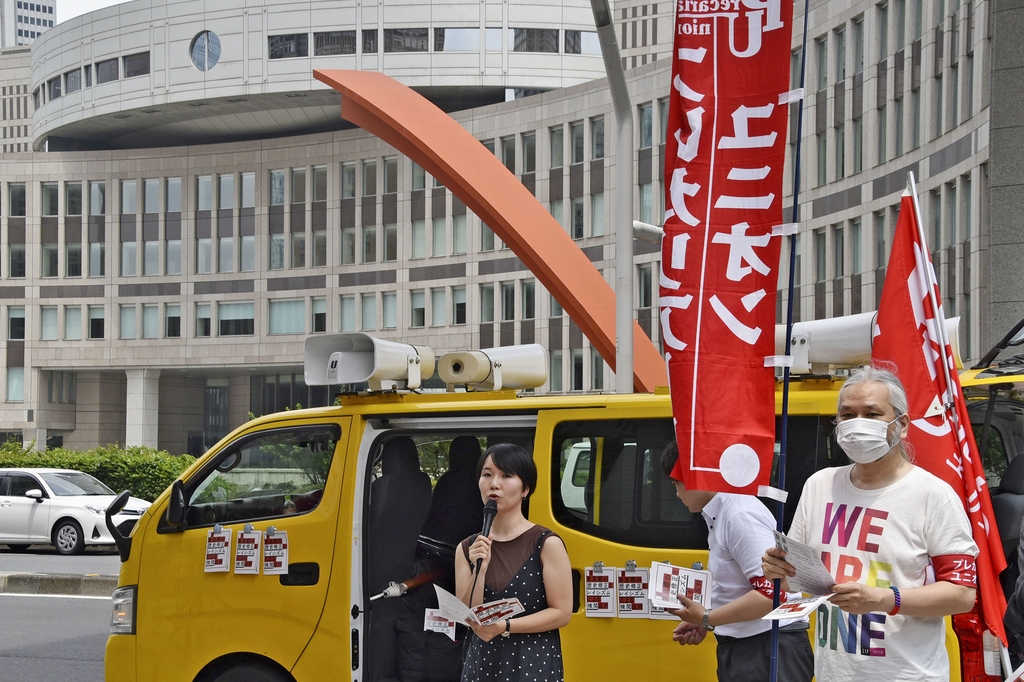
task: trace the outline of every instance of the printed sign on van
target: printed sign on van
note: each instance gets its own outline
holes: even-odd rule
[[[774,355],[777,275],[781,238],[783,180],[788,114],[792,3],[775,0],[677,0],[673,74],[666,143],[666,204],[660,285],[660,315],[680,456],[673,475],[692,489],[756,494],[759,485],[768,485],[774,445],[774,373],[764,359]]]

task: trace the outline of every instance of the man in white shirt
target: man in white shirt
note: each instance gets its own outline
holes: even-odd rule
[[[761,501],[752,496],[687,490],[681,481],[674,480],[678,497],[692,513],[701,513],[709,529],[709,567],[712,574],[711,609],[680,595],[682,608],[669,611],[683,620],[673,633],[673,639],[682,645],[699,644],[710,630],[717,638],[718,681],[768,682],[770,678],[771,621],[761,620],[773,607],[773,583],[764,577],[760,559],[768,547],[774,547],[775,520]],[[814,669],[814,661],[808,637],[808,621],[803,620],[780,620],[777,682],[810,682]],[[662,455],[662,468],[669,477],[678,457],[677,447],[673,443]]]

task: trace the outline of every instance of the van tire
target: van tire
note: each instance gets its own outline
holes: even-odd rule
[[[75,555],[83,553],[86,545],[84,535],[81,527],[74,519],[63,519],[55,525],[52,535],[52,543],[59,554],[66,555]]]
[[[235,665],[211,678],[209,682],[291,682],[291,678],[273,668],[256,663],[247,662]]]

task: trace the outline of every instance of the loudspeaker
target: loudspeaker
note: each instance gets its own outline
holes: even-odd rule
[[[442,355],[438,362],[438,374],[447,385],[464,384],[470,387],[490,390],[534,388],[542,386],[547,380],[548,372],[547,352],[540,344],[526,344],[473,351],[450,352]]]
[[[367,334],[355,332],[349,333],[310,336],[305,343],[304,381],[308,385],[323,385],[368,382],[372,390],[382,390],[381,381],[405,382],[407,388],[419,388],[423,380],[433,375],[435,367],[434,350],[425,346],[416,346],[377,339]]]
[[[794,323],[789,341],[789,351],[793,358],[792,374],[828,374],[828,366],[851,367],[871,363],[871,348],[875,333],[876,311],[860,314]],[[959,352],[959,316],[945,320],[947,334],[952,348],[956,368],[962,368],[962,361]],[[781,355],[786,354],[786,342],[785,325],[776,325],[775,336],[776,354]]]

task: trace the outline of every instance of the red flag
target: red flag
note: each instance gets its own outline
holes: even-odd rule
[[[793,3],[780,0],[746,3],[735,0],[677,0],[672,91],[669,108],[666,163],[666,211],[660,286],[661,320],[680,458],[673,475],[691,489],[751,493],[769,483],[774,447],[774,372],[764,359],[774,355],[775,304],[781,236],[782,208]]]
[[[1002,620],[1006,605],[998,575],[1006,566],[1002,545],[995,523],[982,460],[977,449],[950,346],[938,324],[944,320],[939,292],[929,253],[920,232],[913,195],[908,191],[903,195],[880,303],[871,360],[893,362],[907,393],[911,423],[908,440],[913,447],[916,464],[949,483],[963,500],[979,550],[977,566],[979,580],[978,597],[985,625],[1005,642]],[[942,370],[944,360],[949,371]]]

